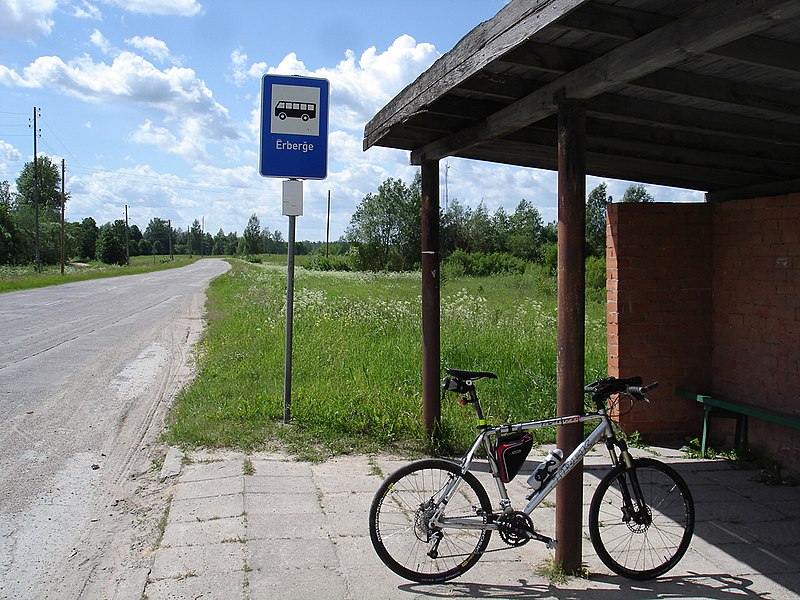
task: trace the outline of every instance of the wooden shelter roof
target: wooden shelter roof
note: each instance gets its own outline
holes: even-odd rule
[[[557,168],[557,112],[560,99],[582,100],[586,106],[587,172],[593,175],[707,191],[718,200],[791,191],[800,189],[800,0],[513,0],[493,18],[479,25],[392,100],[365,127],[364,150],[375,145],[410,150],[412,163],[453,156],[553,170]]]

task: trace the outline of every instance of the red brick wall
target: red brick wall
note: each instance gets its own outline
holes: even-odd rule
[[[714,351],[712,365],[713,391],[723,396],[773,408],[800,416],[800,193],[782,196],[724,203],[716,206],[714,245]],[[800,473],[800,431],[750,418],[748,426],[748,445],[764,450],[792,471]]]
[[[673,395],[676,388],[706,391],[800,415],[800,193],[782,196],[712,204],[613,204],[608,209],[608,331],[609,373],[616,376],[642,375],[647,380],[658,379],[662,386],[653,394],[654,404],[620,417],[623,428],[640,431],[649,441],[681,441],[700,434],[702,413],[696,403]],[[767,451],[791,472],[800,472],[800,431],[751,419],[748,432],[748,445]],[[712,433],[726,433],[730,427],[722,419]]]
[[[702,414],[697,404],[675,396],[675,387],[693,384],[707,386],[711,378],[712,310],[712,206],[707,204],[648,204],[624,203],[609,205],[607,235],[609,374],[621,377],[641,375],[647,383],[658,380],[661,386],[652,393],[653,404],[637,406],[620,420],[626,431],[639,430],[650,442],[684,441],[687,435],[697,435]]]

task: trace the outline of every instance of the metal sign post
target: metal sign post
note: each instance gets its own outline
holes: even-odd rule
[[[286,321],[285,354],[284,387],[284,404],[283,423],[288,424],[291,418],[292,347],[293,341],[293,302],[294,286],[296,217],[303,215],[303,181],[293,179],[283,182],[282,189],[282,195],[283,215],[289,216],[287,276]]]
[[[289,217],[287,277],[286,325],[284,385],[284,407],[283,422],[289,424],[291,417],[291,399],[295,249],[296,217],[303,215],[303,179],[324,179],[327,175],[329,81],[323,79],[266,75],[262,78],[262,110],[259,165],[259,171],[262,176],[288,178],[282,185],[282,214]]]

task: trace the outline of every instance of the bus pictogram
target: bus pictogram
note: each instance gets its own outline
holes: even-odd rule
[[[298,118],[305,122],[311,119],[315,119],[317,112],[317,106],[313,103],[283,101],[279,101],[275,107],[274,115],[283,121],[287,118]]]

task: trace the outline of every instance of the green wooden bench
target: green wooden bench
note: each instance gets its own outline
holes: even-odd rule
[[[737,422],[735,433],[734,447],[738,452],[744,448],[746,435],[748,416],[780,424],[791,428],[800,429],[800,415],[794,415],[771,409],[703,394],[696,393],[679,389],[675,391],[679,396],[694,400],[703,404],[704,412],[703,430],[701,444],[701,452],[705,457],[707,444],[707,438],[710,420],[714,417],[735,418]]]

